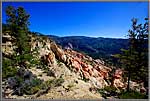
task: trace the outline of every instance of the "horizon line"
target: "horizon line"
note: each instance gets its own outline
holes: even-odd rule
[[[77,35],[62,35],[62,36],[51,34],[42,34],[46,36],[51,36],[62,37],[60,38],[65,37],[84,37],[97,38],[107,38],[120,39],[127,39],[129,38],[119,37],[111,37],[99,36],[91,36],[79,35],[75,36]]]

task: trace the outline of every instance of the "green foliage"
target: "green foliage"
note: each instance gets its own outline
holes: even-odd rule
[[[40,89],[40,88],[42,81],[40,79],[36,78],[34,78],[29,85],[27,84],[25,85],[23,89],[23,93],[28,94],[26,95],[31,95],[37,93]]]
[[[55,75],[54,71],[50,70],[47,70],[47,74],[48,76],[52,76],[55,77]]]
[[[113,87],[109,86],[107,87],[106,87],[103,89],[97,89],[97,90],[102,96],[103,97],[106,99],[107,99],[107,97],[113,96],[117,96],[117,98],[122,99],[147,99],[147,96],[144,94],[138,93],[140,92],[132,91],[128,91],[130,92],[124,91],[123,90],[119,93],[120,92],[116,92],[117,89]]]
[[[15,77],[15,78],[18,84],[18,86],[22,84],[24,81],[22,77],[16,76]]]
[[[105,91],[110,92],[116,92],[117,89],[115,87],[107,86],[104,88]]]
[[[73,84],[69,84],[67,87],[70,89],[76,85]]]
[[[100,94],[102,97],[106,99],[107,97],[106,93],[103,93],[106,91],[103,89],[97,89],[97,90]]]
[[[117,90],[115,87],[111,86],[107,86],[102,89],[97,89],[97,90],[102,96],[103,97],[106,99],[108,97],[113,96],[117,96],[119,94],[115,91]]]
[[[33,86],[40,85],[41,84],[41,80],[36,78],[32,79],[32,84]]]
[[[18,47],[14,49],[15,54],[14,52],[14,56],[15,55],[13,60],[15,60],[17,65],[18,64],[21,68],[23,66],[27,67],[26,62],[30,60],[32,56],[30,53],[30,51],[31,45],[29,44],[30,42],[29,43],[30,40],[28,32],[28,28],[29,22],[28,23],[29,16],[24,9],[24,8],[21,7],[15,8],[13,6],[9,6],[6,8],[6,12],[7,18],[6,23],[10,31],[11,38],[12,36],[13,38],[13,45],[17,46]]]
[[[146,95],[140,93],[135,91],[132,91],[128,92],[122,92],[119,96],[120,99],[147,99]]]
[[[61,86],[61,85],[64,81],[65,80],[61,77],[53,81],[54,86],[56,87]]]
[[[38,92],[40,90],[38,86],[32,87],[28,87],[30,86],[26,87],[25,94],[30,95],[34,94]]]
[[[147,96],[144,94],[142,94],[136,91],[132,91],[132,90],[128,92],[123,90],[119,93],[120,92],[115,92],[118,90],[114,87],[108,86],[103,89],[97,89],[97,90],[102,96],[103,97],[106,99],[108,98],[106,97],[115,96],[119,96],[116,98],[123,99],[147,99]]]
[[[61,86],[61,85],[64,81],[64,79],[62,78],[57,78],[59,79],[50,80],[43,82],[42,81],[38,79],[34,79],[31,84],[32,85],[27,85],[24,89],[24,93],[30,95],[34,94],[41,90],[45,90],[45,91],[49,89],[49,88]]]
[[[17,68],[13,66],[12,65],[12,61],[10,59],[4,58],[3,59],[2,69],[3,73],[2,71],[2,77],[3,79],[6,78],[15,76],[17,72]]]
[[[2,33],[9,32],[10,28],[9,28],[8,24],[6,24],[2,23]]]

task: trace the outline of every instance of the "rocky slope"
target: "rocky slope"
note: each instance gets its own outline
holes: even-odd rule
[[[22,76],[24,85],[29,84],[27,83],[32,84],[31,82],[36,78],[42,81],[41,84],[47,84],[41,87],[43,88],[38,88],[35,93],[31,94],[25,94],[20,93],[24,87],[22,83],[18,88],[13,88],[16,86],[16,82],[14,78],[12,77],[9,78],[3,81],[3,98],[28,99],[80,99],[103,99],[103,97],[97,91],[97,89],[102,89],[105,87],[110,86],[114,87],[119,91],[126,88],[126,84],[122,77],[124,71],[120,69],[116,69],[115,67],[108,67],[104,65],[104,61],[97,59],[95,60],[91,57],[78,52],[73,50],[70,48],[68,48],[64,50],[58,45],[53,41],[47,38],[43,38],[39,36],[32,36],[31,41],[32,46],[31,51],[36,54],[34,56],[39,62],[43,61],[45,67],[46,65],[46,68],[41,66],[42,65],[34,66],[31,68],[22,70],[18,66],[18,70],[17,77]],[[18,93],[22,95],[20,97]],[[8,52],[3,52],[4,54]],[[13,92],[17,91],[17,93]],[[40,85],[39,83],[36,84]]]
[[[110,56],[113,54],[117,54],[121,52],[120,50],[121,48],[126,49],[128,48],[128,40],[126,39],[108,38],[98,37],[98,38],[82,36],[71,36],[61,37],[50,35],[47,36],[53,39],[53,40],[64,48],[66,48],[66,45],[69,46],[73,47],[71,48],[78,51],[83,52],[92,57],[96,59],[97,58],[101,58],[105,61],[106,61],[110,60],[109,61],[114,63],[115,64],[116,62],[114,58]],[[107,63],[108,65],[108,62]]]

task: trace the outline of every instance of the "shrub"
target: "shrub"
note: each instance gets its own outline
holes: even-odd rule
[[[19,76],[15,76],[15,78],[17,82],[18,86],[20,86],[23,82],[23,78]]]
[[[107,94],[106,96],[104,89],[97,89],[97,90],[101,95],[103,97],[106,99],[107,98]]]
[[[31,83],[32,86],[40,85],[42,82],[40,79],[36,78],[34,78]]]
[[[62,78],[58,78],[60,79],[55,79],[46,81],[42,83],[39,87],[41,88],[39,89],[45,90],[51,87],[56,87],[61,86],[61,85],[64,81],[64,79]]]
[[[54,82],[53,83],[55,87],[60,86],[61,86],[61,85],[64,81],[64,79],[62,78],[61,78],[54,80]]]
[[[104,89],[105,91],[110,92],[116,92],[117,89],[114,87],[110,86],[106,86]]]
[[[29,83],[31,84],[26,84],[23,88],[23,93],[28,94],[26,95],[31,95],[36,93],[40,90],[40,86],[42,82],[41,80],[37,78],[33,78],[31,82]]]
[[[122,92],[119,96],[120,99],[147,99],[147,96],[138,92],[134,91],[129,91],[131,92]]]
[[[76,85],[72,84],[70,84],[67,86],[69,90],[70,90]]]
[[[115,91],[118,90],[114,87],[110,86],[106,86],[105,88],[101,89],[97,89],[97,90],[102,96],[102,98],[103,96],[106,100],[107,96],[117,96],[119,94]]]
[[[12,66],[11,63],[12,65],[12,60],[5,58],[3,58],[2,71],[2,78],[5,79],[6,78],[15,76],[17,72],[17,68]]]
[[[55,77],[55,75],[54,71],[50,70],[45,71],[47,72],[47,76],[51,76]]]

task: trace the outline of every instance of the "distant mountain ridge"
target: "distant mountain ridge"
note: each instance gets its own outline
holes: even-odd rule
[[[55,40],[55,42],[63,47],[63,48],[68,45],[68,43],[72,44],[74,50],[85,53],[86,54],[96,59],[97,58],[101,58],[105,60],[106,59],[112,59],[111,55],[116,54],[121,52],[120,50],[121,48],[126,49],[128,48],[128,39],[114,38],[106,38],[100,37],[96,38],[94,37],[78,36],[72,36],[60,37],[52,35],[48,35],[48,37],[54,40]]]

